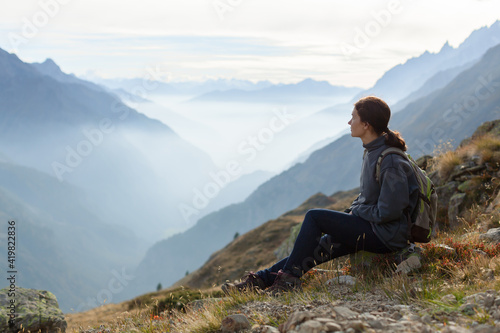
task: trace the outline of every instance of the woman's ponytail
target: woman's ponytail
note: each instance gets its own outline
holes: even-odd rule
[[[357,101],[354,105],[362,121],[370,124],[378,135],[385,133],[387,145],[398,148],[406,152],[407,148],[406,143],[398,131],[393,131],[387,128],[390,119],[391,113],[390,109],[386,102],[379,98],[374,96],[367,96]]]
[[[405,141],[402,137],[398,131],[393,131],[389,129],[387,129],[386,134],[386,144],[392,147],[395,147],[405,151],[407,150],[406,142]]]

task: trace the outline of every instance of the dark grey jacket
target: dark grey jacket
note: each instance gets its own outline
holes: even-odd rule
[[[396,250],[406,247],[408,240],[408,224],[406,211],[412,213],[417,205],[418,195],[418,183],[409,163],[405,158],[396,154],[387,155],[383,160],[380,170],[380,185],[376,180],[376,163],[382,152],[390,146],[385,144],[385,136],[382,136],[363,146],[365,150],[360,179],[360,194],[350,207],[352,214],[360,217],[370,222],[373,230],[378,237],[389,249]]]

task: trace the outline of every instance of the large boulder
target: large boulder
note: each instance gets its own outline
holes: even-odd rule
[[[437,229],[445,229],[448,225],[448,212],[450,200],[456,192],[457,193],[459,183],[454,181],[445,184],[441,186],[436,187],[436,192],[438,196],[437,217]]]
[[[0,290],[0,332],[16,332],[21,331],[28,332],[57,333],[66,331],[67,325],[62,312],[59,307],[56,297],[51,292],[39,290],[22,288],[17,287],[12,289],[6,288]],[[14,313],[15,317],[11,320],[10,313]]]
[[[488,241],[494,243],[500,243],[500,228],[492,228],[487,231],[487,233],[483,234],[482,234],[479,236],[480,240]]]
[[[455,229],[459,224],[459,220],[460,212],[461,212],[464,205],[463,204],[466,197],[466,193],[455,193],[450,199],[448,209],[448,225],[450,229]]]

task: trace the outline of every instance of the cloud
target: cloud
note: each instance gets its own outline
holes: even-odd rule
[[[19,49],[19,56],[26,61],[42,61],[49,56],[60,64],[63,70],[79,74],[92,70],[111,76],[139,76],[145,67],[152,64],[164,64],[178,77],[223,77],[234,76],[241,79],[267,79],[286,82],[295,82],[305,77],[326,79],[333,83],[369,87],[388,69],[427,50],[437,52],[447,40],[453,47],[461,43],[474,29],[491,24],[500,17],[500,3],[493,1],[472,1],[388,0],[380,1],[364,0],[353,2],[313,0],[266,1],[262,0],[218,1],[231,6],[222,17],[214,5],[217,1],[207,0],[164,1],[146,0],[139,2],[127,2],[112,0],[95,0],[77,1],[65,0],[49,23],[28,43]],[[59,0],[42,0],[9,3],[9,10],[0,13],[0,47],[8,49],[7,34],[20,31],[24,19],[31,19],[41,8],[40,4]],[[357,32],[372,28],[378,22],[382,29],[370,39],[369,44],[347,57],[340,47],[341,43],[354,45]],[[400,12],[391,16],[387,25],[383,23],[383,15],[395,4],[401,8]]]

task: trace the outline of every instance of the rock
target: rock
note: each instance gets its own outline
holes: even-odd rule
[[[429,173],[428,172],[428,176],[433,183],[434,184],[437,186],[437,185],[441,184],[441,179],[439,173],[440,172],[436,170]]]
[[[395,320],[399,320],[404,317],[400,314],[402,313],[396,312],[395,312],[391,314],[390,317],[391,318]]]
[[[463,328],[459,326],[452,325],[448,325],[440,332],[445,333],[465,333],[470,332],[470,330]]]
[[[282,332],[287,332],[291,330],[293,330],[299,325],[308,320],[316,318],[318,315],[312,312],[308,311],[298,311],[293,313],[285,323],[280,325],[279,327],[279,331]]]
[[[315,320],[323,324],[323,330],[327,332],[331,332],[340,331],[342,330],[342,327],[332,319],[328,318],[316,318]]]
[[[489,229],[485,234],[481,234],[479,237],[480,240],[488,241],[494,243],[500,243],[500,228],[491,228],[493,229]]]
[[[191,309],[196,311],[201,310],[205,308],[210,304],[217,303],[224,299],[222,298],[207,298],[205,299],[200,299],[192,301],[188,303],[187,303],[186,307],[188,307]]]
[[[479,249],[474,249],[473,251],[474,253],[479,255],[485,258],[489,258],[489,255],[485,252]]]
[[[471,316],[475,314],[478,307],[477,304],[467,303],[469,304],[463,304],[463,305],[459,307],[459,311],[467,315]]]
[[[254,327],[252,327],[251,333],[279,333],[279,330],[276,328],[271,326],[265,325],[254,325]]]
[[[491,315],[494,318],[492,319],[499,320],[500,318],[500,310],[497,310],[493,311]]]
[[[474,333],[498,333],[498,327],[493,327],[489,325],[485,324],[481,324],[474,327],[472,331]]]
[[[356,321],[351,321],[348,325],[348,329],[353,329],[356,331],[364,331],[366,327],[365,323],[359,320],[354,320]]]
[[[470,161],[466,163],[461,165],[454,168],[452,173],[449,178],[450,180],[454,180],[464,175],[469,175],[477,174],[483,170],[486,169],[486,165],[477,165],[477,167],[473,161]]]
[[[329,280],[325,283],[328,285],[340,284],[349,285],[355,285],[356,283],[356,278],[353,277],[349,275],[342,275]]]
[[[446,252],[447,255],[451,255],[456,256],[456,254],[457,254],[455,249],[447,245],[443,244],[436,244],[436,247],[443,251],[441,252]]]
[[[449,202],[451,198],[456,192],[459,184],[455,181],[450,181],[452,182],[448,182],[442,186],[440,186],[436,187],[436,192],[438,196],[438,207],[443,209],[448,210]]]
[[[474,177],[472,178],[467,180],[462,183],[458,186],[458,190],[463,193],[470,194],[471,194],[479,190],[483,184],[483,180],[479,177]]]
[[[228,333],[239,332],[250,328],[252,326],[251,325],[246,316],[241,314],[233,314],[235,315],[230,315],[223,319],[221,325],[221,331],[224,333]]]
[[[441,300],[444,303],[453,304],[457,303],[457,299],[456,299],[455,295],[451,294],[449,294],[442,297]]]
[[[0,332],[7,332],[20,330],[21,326],[25,331],[49,333],[66,332],[67,324],[63,314],[59,307],[56,297],[49,291],[21,288],[17,287],[15,290],[15,296],[9,297],[9,288],[0,289]],[[16,316],[13,320],[13,327],[9,329],[9,317],[11,300],[15,301],[15,306]]]
[[[430,324],[432,321],[432,317],[429,315],[427,314],[425,315],[421,318],[422,322]]]
[[[415,161],[418,166],[425,171],[429,165],[431,165],[433,160],[433,156],[427,155],[423,155],[425,156],[422,156]]]
[[[493,270],[488,268],[489,269],[485,269],[481,274],[481,278],[486,281],[491,281],[495,279],[495,275]]]
[[[448,182],[441,186],[437,186],[441,181],[435,182],[436,186],[436,192],[438,196],[437,213],[437,219],[435,229],[436,231],[446,226],[440,224],[444,224],[448,214],[449,205],[451,197],[456,193],[458,186],[458,182],[454,181]]]
[[[458,217],[462,208],[466,195],[465,193],[455,193],[451,198],[449,202],[448,213],[449,228],[454,229],[458,224]]]
[[[319,333],[323,331],[323,324],[315,320],[310,320],[306,322],[302,324],[301,324],[298,330],[299,333]]]
[[[484,302],[483,304],[484,308],[488,309],[492,307],[493,306],[495,302],[495,298],[494,295],[488,294],[484,297]]]
[[[493,212],[495,210],[500,209],[500,192],[498,192],[498,193],[494,200],[490,203],[485,212],[485,213],[489,214]]]
[[[345,319],[352,319],[357,318],[359,314],[358,313],[353,311],[346,307],[341,306],[337,306],[333,308],[333,309],[337,316],[342,318]]]
[[[420,260],[418,256],[410,256],[410,257],[402,262],[397,266],[396,273],[402,273],[407,274],[416,269],[420,268],[421,264]]]
[[[367,322],[369,326],[375,329],[383,329],[384,327],[380,321],[375,319],[371,319],[373,320],[368,320]]]

